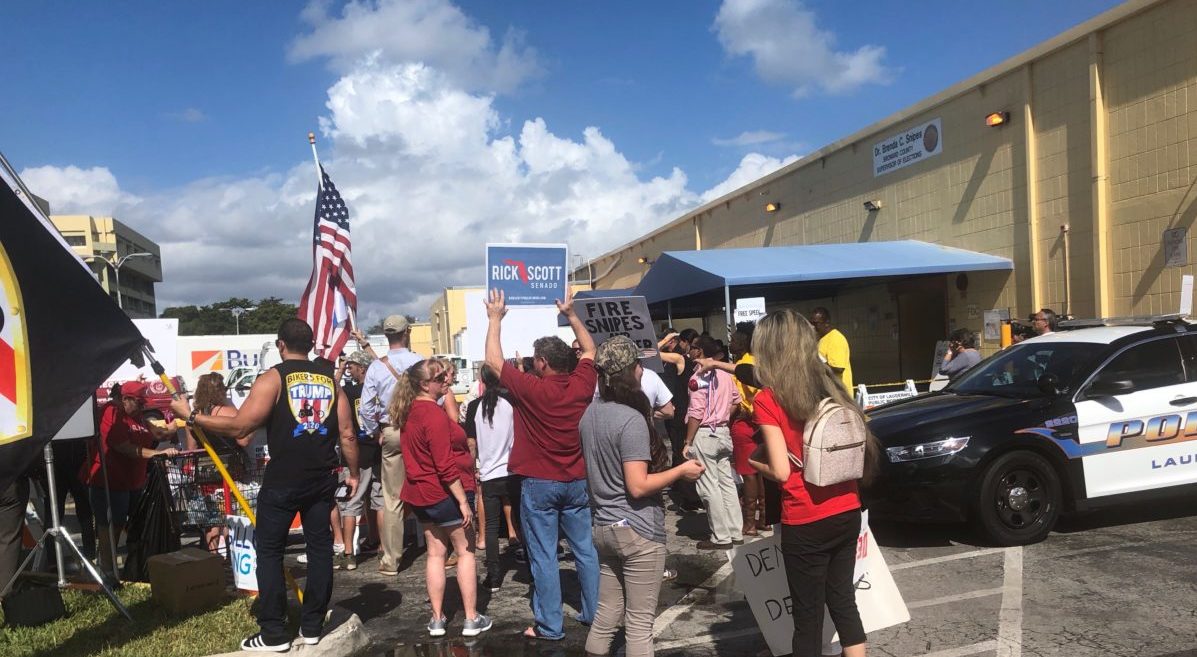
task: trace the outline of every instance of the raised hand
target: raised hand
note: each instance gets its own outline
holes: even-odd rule
[[[489,298],[484,298],[484,302],[487,312],[488,318],[492,320],[501,319],[506,315],[508,309],[505,302],[505,294],[502,290],[496,289],[489,290]]]

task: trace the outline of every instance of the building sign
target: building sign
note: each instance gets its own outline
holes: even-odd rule
[[[575,301],[574,308],[578,317],[595,340],[596,346],[617,335],[628,336],[641,351],[641,363],[643,367],[659,372],[663,371],[663,364],[659,355],[656,338],[645,297],[641,296],[632,297],[614,297],[590,299]]]
[[[568,263],[567,245],[562,244],[488,244],[486,266],[488,295],[491,290],[503,290],[508,306],[553,306],[556,301],[565,299],[566,294]]]
[[[765,297],[755,297],[753,298],[737,299],[734,311],[734,323],[738,324],[742,322],[756,322],[765,316]]]
[[[1162,240],[1166,267],[1182,267],[1189,264],[1187,244],[1187,229],[1182,227],[1163,231]]]
[[[912,128],[902,133],[890,137],[874,145],[873,150],[874,159],[873,164],[875,177],[895,171],[941,153],[943,145],[941,119],[937,118],[929,122]]]

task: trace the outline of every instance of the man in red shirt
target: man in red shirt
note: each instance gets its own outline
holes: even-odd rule
[[[501,322],[507,311],[503,291],[493,290],[486,304],[489,322],[485,355],[486,364],[500,373],[500,382],[509,391],[514,409],[514,441],[507,468],[512,475],[521,477],[520,519],[533,579],[532,608],[536,624],[524,632],[525,636],[556,640],[564,637],[559,565],[556,550],[559,534],[564,534],[572,549],[583,596],[578,621],[589,625],[597,609],[599,565],[591,534],[591,518],[585,468],[578,426],[594,395],[598,379],[593,362],[595,342],[573,310],[572,294],[555,305],[569,321],[579,345],[576,368],[569,372],[576,353],[562,339],[553,336],[538,338],[534,343],[533,372],[522,372],[504,360],[501,343]]]

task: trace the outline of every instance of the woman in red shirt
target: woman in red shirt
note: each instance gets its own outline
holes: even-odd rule
[[[90,487],[90,500],[95,516],[101,571],[107,573],[113,570],[112,545],[118,543],[127,523],[130,511],[135,508],[147,478],[146,468],[148,459],[158,455],[175,456],[179,451],[172,447],[156,450],[157,441],[175,435],[173,424],[161,430],[147,423],[142,415],[146,399],[146,385],[138,381],[129,381],[120,386],[120,398],[104,409],[101,419],[98,449],[89,449],[89,457],[80,473],[82,481]]]
[[[846,408],[856,408],[834,372],[820,360],[817,349],[818,338],[811,324],[800,314],[789,309],[769,314],[757,324],[751,346],[756,359],[755,374],[764,388],[754,398],[754,414],[765,441],[749,460],[761,474],[782,484],[781,546],[793,607],[794,634],[792,647],[794,657],[818,657],[821,653],[825,604],[840,636],[844,657],[865,657],[866,638],[855,601],[853,577],[857,540],[861,527],[861,504],[855,480],[821,488],[805,483],[802,471],[791,467],[789,453],[802,460],[804,421],[814,416],[818,403],[829,396]]]
[[[433,615],[427,627],[430,636],[445,636],[447,620],[442,608],[446,583],[445,562],[450,543],[458,557],[458,581],[465,613],[463,636],[475,636],[491,628],[492,620],[476,611],[477,589],[472,507],[465,492],[459,460],[453,450],[453,423],[437,402],[449,389],[449,373],[441,361],[423,360],[408,368],[396,384],[388,409],[388,415],[394,425],[400,427],[400,442],[405,475],[400,497],[422,524],[427,546],[426,584]]]

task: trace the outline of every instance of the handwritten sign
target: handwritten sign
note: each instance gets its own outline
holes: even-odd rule
[[[256,574],[257,566],[255,543],[255,528],[246,517],[235,515],[226,515],[226,523],[229,531],[228,542],[232,564],[234,584],[238,589],[248,591],[257,591],[258,587]]]
[[[504,291],[507,306],[553,306],[555,301],[564,299],[566,295],[568,268],[568,250],[565,244],[486,244],[487,291],[498,289]]]
[[[764,297],[749,298],[739,299],[736,301],[733,318],[735,325],[744,322],[756,322],[763,318],[766,314]]]
[[[744,593],[764,638],[774,656],[791,653],[793,630],[792,601],[789,590],[782,555],[779,531],[772,536],[743,545],[730,552],[737,589]],[[866,511],[862,518],[862,529],[857,541],[857,556],[853,579],[856,584],[856,600],[865,631],[871,632],[909,621],[909,613],[868,526]],[[824,618],[824,647],[833,645],[839,640],[829,616]]]
[[[664,369],[657,347],[657,342],[645,297],[635,296],[633,297],[609,297],[576,301],[574,307],[579,319],[594,338],[596,346],[617,335],[630,337],[640,350],[642,366],[660,372]]]

